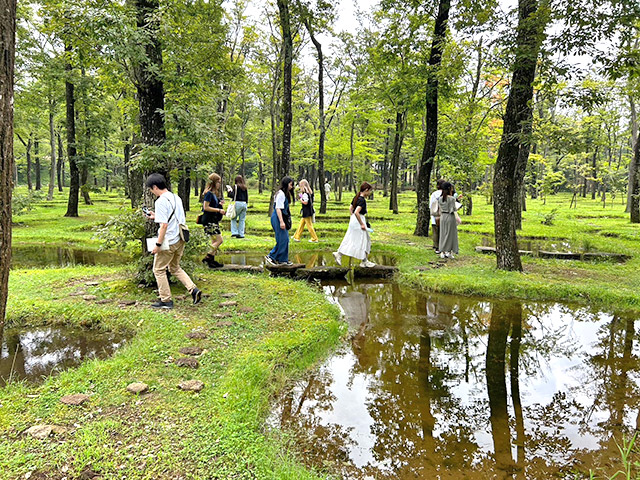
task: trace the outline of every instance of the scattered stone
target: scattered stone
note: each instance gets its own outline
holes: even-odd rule
[[[193,331],[186,334],[186,338],[191,339],[205,339],[207,338],[207,334],[203,332],[197,331]]]
[[[25,431],[25,434],[29,435],[37,439],[41,440],[49,437],[53,431],[52,425],[37,425],[31,427]]]
[[[223,312],[225,313],[217,313],[212,315],[213,318],[228,318],[232,316],[232,314],[228,312]]]
[[[69,296],[81,296],[87,294],[87,292],[88,291],[80,289],[82,290],[77,290],[73,292],[69,293]]]
[[[196,380],[188,380],[180,383],[178,386],[181,390],[188,391],[193,391],[197,392],[201,391],[204,387],[204,383],[202,381]]]
[[[80,480],[97,480],[100,478],[102,478],[99,473],[97,473],[90,468],[91,467],[88,467],[80,473]]]
[[[219,307],[223,308],[224,307],[228,307],[237,306],[238,302],[236,301],[228,301],[224,302],[219,303]]]
[[[52,433],[55,435],[60,435],[68,432],[72,429],[65,427],[56,425],[52,425]]]
[[[184,301],[186,297],[185,295],[178,295],[174,297],[176,299],[174,300]]]
[[[200,347],[194,346],[190,347],[184,347],[179,349],[179,352],[184,355],[196,356],[201,354],[204,350]]]
[[[199,364],[199,362],[195,359],[191,357],[183,357],[175,360],[175,364],[180,367],[198,368]]]
[[[98,300],[94,303],[99,304],[106,304],[111,303],[115,300],[108,298],[104,299]]]
[[[232,298],[238,295],[236,294],[238,293],[225,293],[220,296],[223,298]]]
[[[144,393],[148,391],[149,387],[146,383],[139,382],[136,382],[129,384],[126,388],[127,391],[134,394],[140,394]]]
[[[119,305],[122,306],[129,306],[136,305],[137,302],[134,300],[122,300],[124,301],[119,301]]]
[[[83,295],[82,298],[86,301],[92,301],[97,300],[98,297],[95,295]]]
[[[91,398],[85,394],[74,394],[72,395],[63,396],[60,400],[63,404],[73,406],[77,406],[81,405]]]
[[[233,324],[233,322],[229,321],[221,321],[216,323],[216,327],[225,327],[232,326]]]
[[[99,282],[95,281],[89,281],[84,283],[86,284],[84,285],[89,286],[98,286],[99,284]]]
[[[239,308],[239,311],[245,313],[251,313],[255,311],[255,309],[251,307],[244,306]]]

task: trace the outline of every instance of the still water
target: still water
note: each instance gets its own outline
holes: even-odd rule
[[[76,330],[63,328],[43,327],[17,330],[11,329],[5,330],[0,349],[0,386],[4,385],[9,379],[16,380],[26,380],[32,383],[37,383],[42,381],[48,376],[64,369],[76,366],[87,359],[98,358],[106,358],[110,356],[125,343],[128,337],[123,335],[110,332],[101,333],[89,330]]]
[[[332,284],[323,286],[326,295],[343,310],[353,336],[348,345],[282,395],[272,413],[269,424],[292,430],[308,464],[349,479],[482,478],[588,478],[588,470],[603,468],[612,475],[621,465],[616,443],[633,434],[638,420],[638,345],[634,317],[611,314],[557,304],[493,301],[426,294],[391,283]]]
[[[124,264],[130,262],[131,258],[118,252],[108,251],[103,252],[99,251],[56,246],[55,247],[39,246],[18,246],[14,245],[12,248],[12,255],[11,268],[38,268],[50,266],[56,267],[63,266],[86,265],[109,265]]]

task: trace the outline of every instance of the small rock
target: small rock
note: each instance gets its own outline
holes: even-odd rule
[[[111,299],[107,298],[108,299],[104,299],[98,300],[94,303],[99,304],[106,304],[111,303],[115,300]]]
[[[199,362],[195,359],[190,357],[183,357],[175,360],[175,364],[180,367],[185,367],[196,368],[199,366]]]
[[[75,394],[71,395],[64,396],[59,400],[64,404],[72,406],[77,406],[81,405],[87,401],[90,397],[84,394]]]
[[[83,295],[82,298],[86,301],[93,301],[97,299],[98,297],[95,295]]]
[[[228,301],[224,302],[221,302],[219,305],[220,308],[227,307],[235,306],[239,303],[236,301]]]
[[[178,295],[174,297],[175,299],[176,300],[183,301],[187,298],[186,297],[185,295]]]
[[[123,300],[125,301],[120,301],[119,304],[121,306],[131,306],[136,304],[137,302],[134,300]]]
[[[86,468],[86,469],[82,471],[79,478],[82,480],[98,480],[98,478],[101,478],[99,474],[95,472],[89,467]]]
[[[191,339],[205,339],[207,338],[207,334],[203,332],[197,331],[193,331],[186,334],[186,338]]]
[[[52,433],[55,435],[60,435],[68,432],[72,429],[65,427],[56,425],[52,425]]]
[[[189,380],[181,382],[177,387],[185,391],[193,391],[197,392],[201,391],[204,387],[204,383],[202,381],[196,380]]]
[[[136,382],[129,384],[126,388],[127,391],[131,393],[138,394],[144,393],[148,391],[149,387],[147,384],[140,382]]]
[[[97,281],[89,281],[84,283],[86,284],[84,285],[89,286],[95,286],[99,285],[99,282]]]
[[[52,425],[37,425],[31,427],[25,431],[25,434],[29,435],[37,439],[41,440],[46,438],[50,436],[53,430]]]
[[[232,326],[233,324],[233,322],[229,321],[221,321],[216,323],[216,327],[225,327]]]
[[[87,291],[85,290],[76,290],[76,291],[69,293],[69,296],[81,296],[87,294]]]
[[[228,318],[232,316],[232,314],[228,312],[223,312],[225,313],[217,313],[212,315],[213,318]]]
[[[201,354],[203,350],[202,348],[195,346],[197,347],[184,347],[179,349],[179,352],[184,355],[196,356]]]
[[[244,306],[246,307],[240,307],[239,310],[241,312],[247,313],[251,313],[255,311],[254,308]]]
[[[232,298],[238,295],[236,294],[238,293],[225,293],[220,296],[223,298]]]

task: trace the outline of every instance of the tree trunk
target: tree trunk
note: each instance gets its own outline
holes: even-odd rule
[[[11,258],[12,212],[11,206],[13,185],[12,178],[14,160],[13,151],[13,120],[15,37],[16,23],[16,0],[0,0],[0,47],[2,55],[2,62],[0,62],[0,345],[3,334],[5,319]]]
[[[429,191],[431,174],[435,157],[438,137],[438,73],[446,40],[446,32],[451,0],[440,0],[437,17],[434,28],[434,34],[429,57],[425,99],[426,107],[426,136],[421,159],[418,165],[418,169],[416,190],[418,211],[414,235],[423,236],[428,236],[431,215],[429,203],[430,195]]]
[[[591,189],[592,200],[595,200],[597,188],[597,165],[598,147],[596,147],[595,151],[592,158],[591,171],[592,180]]]
[[[62,140],[60,132],[57,132],[57,146],[58,150],[56,170],[57,172],[57,181],[58,191],[62,193],[64,184],[63,169],[64,161]]]
[[[180,173],[178,188],[178,194],[182,200],[185,212],[190,211],[190,202],[191,180],[191,171],[190,167],[184,167]]]
[[[354,162],[355,158],[354,149],[355,125],[355,116],[351,123],[350,138],[350,186],[354,193],[358,190],[355,179]]]
[[[290,22],[289,4],[287,0],[277,0],[279,12],[282,35],[284,59],[283,66],[283,108],[282,147],[279,176],[281,178],[289,174],[290,162],[291,136],[292,126],[292,76],[293,54],[293,43]]]
[[[70,80],[72,67],[68,59],[65,65],[65,69],[67,77],[65,81],[66,117],[67,149],[67,154],[70,170],[70,185],[67,212],[65,214],[66,217],[78,217],[78,204],[80,185],[80,175],[77,163],[76,132],[75,129],[75,100],[74,85]],[[71,53],[72,49],[71,45],[67,43],[64,47],[68,57]]]
[[[80,178],[81,192],[86,206],[87,205],[92,205],[92,203],[89,192],[89,188],[87,183],[89,174],[88,166],[85,161],[82,166]]]
[[[635,144],[638,138],[638,127],[637,112],[635,102],[633,95],[629,95],[630,113],[630,121],[632,133],[631,138],[631,143],[632,151],[635,151]],[[632,156],[629,166],[629,172],[627,196],[627,203],[626,212],[630,212],[632,203],[632,194],[636,180],[637,167],[635,163],[636,161],[635,155]]]
[[[393,214],[399,214],[397,197],[398,193],[398,173],[401,149],[404,137],[404,129],[406,117],[406,111],[398,111],[396,115],[396,120],[394,140],[393,150],[391,162],[391,189],[389,209],[392,210]]]
[[[533,81],[535,77],[536,64],[547,18],[541,17],[536,0],[519,0],[519,19],[516,42],[517,46],[513,69],[512,81],[504,117],[504,127],[495,168],[493,189],[494,201],[494,219],[497,267],[503,270],[523,271],[517,244],[516,229],[520,203],[520,192],[518,176],[523,174],[518,170],[525,168],[528,157],[528,145],[530,141],[527,135],[522,135],[531,129],[528,125],[532,122]],[[527,144],[527,155],[520,151]]]
[[[639,173],[640,165],[640,134],[636,138],[634,152],[635,171],[634,175],[635,181],[633,185],[631,199],[631,204],[630,219],[631,223],[640,223],[640,171]]]
[[[55,185],[56,175],[56,143],[54,125],[54,121],[53,102],[50,101],[49,122],[50,138],[51,160],[51,165],[50,170],[48,191],[47,200],[50,201],[53,199],[53,194]]]
[[[383,193],[383,197],[388,197],[388,189],[389,157],[389,148],[391,136],[391,132],[390,121],[388,121],[387,124],[385,140],[384,151],[384,156],[382,170]]]
[[[35,190],[40,192],[41,188],[41,168],[40,157],[39,144],[39,140],[36,138],[34,141],[34,146],[35,168]]]

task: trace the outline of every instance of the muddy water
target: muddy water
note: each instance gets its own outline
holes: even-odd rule
[[[33,268],[51,266],[96,265],[107,265],[124,264],[131,261],[130,257],[116,252],[102,252],[91,250],[78,249],[65,247],[27,246],[13,246],[11,268]]]
[[[0,386],[4,385],[10,378],[14,380],[26,380],[32,383],[38,383],[44,380],[47,376],[68,368],[76,366],[88,359],[109,357],[126,342],[127,337],[120,334],[47,327],[40,327],[26,330],[6,330],[2,339],[0,351]]]
[[[353,335],[349,344],[283,395],[272,413],[270,424],[293,430],[306,462],[324,471],[335,472],[348,479],[575,478],[588,478],[588,470],[602,468],[611,474],[621,466],[616,442],[633,433],[638,420],[639,353],[634,317],[608,314],[556,304],[497,302],[425,294],[391,284],[324,285],[325,294],[343,310]]]

